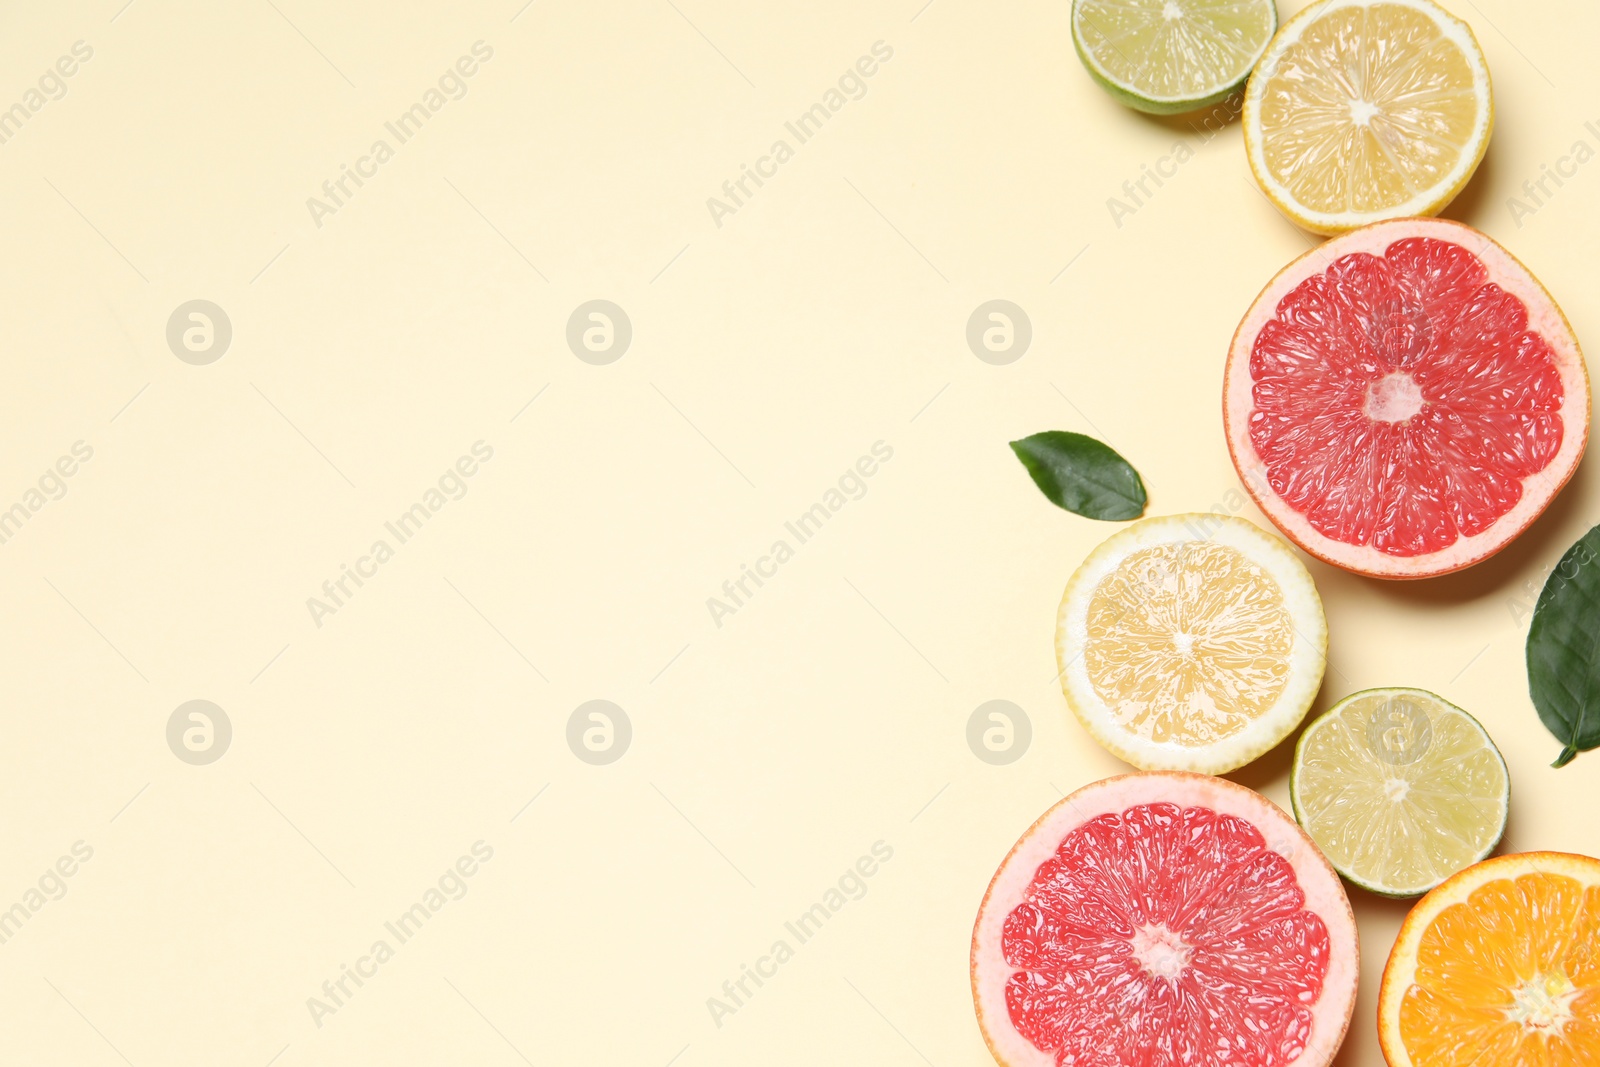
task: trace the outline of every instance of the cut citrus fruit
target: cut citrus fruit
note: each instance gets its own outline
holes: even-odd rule
[[[1600,859],[1554,852],[1532,852],[1493,858],[1461,872],[1424,897],[1406,918],[1385,967],[1379,997],[1379,1039],[1388,1067],[1589,1067],[1600,1062]]]
[[[1233,337],[1226,372],[1223,419],[1234,464],[1256,503],[1287,536],[1313,555],[1347,570],[1385,578],[1417,578],[1443,574],[1478,562],[1505,546],[1537,517],[1574,472],[1587,442],[1590,404],[1588,373],[1573,331],[1548,293],[1512,255],[1473,228],[1443,220],[1407,219],[1373,225],[1335,239],[1288,265],[1259,295]]]
[[[1255,792],[1223,779],[1172,771],[1118,776],[1089,785],[1059,802],[1026,832],[1002,862],[981,904],[972,939],[971,976],[977,1018],[989,1049],[1002,1067],[1200,1067],[1323,1067],[1331,1061],[1348,1027],[1359,971],[1357,930],[1343,887],[1321,854],[1284,812]]]
[[[1328,0],[1312,5],[1284,25],[1267,48],[1246,91],[1243,109],[1244,138],[1252,172],[1267,197],[1296,224],[1318,233],[1338,233],[1381,219],[1436,214],[1463,189],[1484,155],[1492,129],[1493,107],[1488,67],[1469,26],[1429,0]]]
[[[1388,896],[1406,897],[1423,894],[1464,868],[1485,858],[1499,842],[1507,822],[1510,781],[1502,756],[1476,719],[1434,694],[1418,689],[1370,689],[1345,698],[1307,727],[1296,746],[1289,788],[1296,819],[1340,874],[1365,889]]]
[[[1274,0],[1074,0],[1072,7],[1072,34],[1077,53],[1094,80],[1125,105],[1147,112],[1161,114],[1181,113],[1219,102],[1241,88],[1278,26]]]
[[[1242,519],[1195,514],[1143,519],[1112,536],[1093,551],[1069,580],[1058,612],[1056,642],[1065,700],[1088,732],[1114,755],[1143,769],[1189,770],[1217,774],[1240,766],[1275,746],[1301,722],[1320,686],[1325,663],[1326,627],[1321,601],[1309,574],[1286,544]]]

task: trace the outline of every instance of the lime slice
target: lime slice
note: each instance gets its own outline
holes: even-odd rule
[[[1289,789],[1296,819],[1342,875],[1358,886],[1386,896],[1409,897],[1424,893],[1492,852],[1506,828],[1510,784],[1505,763],[1490,737],[1472,716],[1434,694],[1417,688],[1369,689],[1346,698],[1308,726],[1297,744]]]
[[[1277,13],[1273,0],[1073,0],[1072,29],[1075,48],[1092,77],[1122,103],[1141,111],[1159,114],[1181,113],[1217,103],[1241,88],[1277,29]]]

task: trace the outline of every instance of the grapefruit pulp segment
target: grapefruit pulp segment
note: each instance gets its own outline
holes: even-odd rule
[[[1201,775],[1162,772],[1121,776],[1090,785],[1064,800],[1035,824],[1001,865],[981,907],[973,938],[972,979],[980,1025],[996,1059],[1008,1067],[1059,1065],[1186,1067],[1247,1063],[1264,1067],[1322,1067],[1332,1059],[1348,1024],[1358,965],[1354,922],[1336,874],[1282,811],[1243,786]]]
[[[1546,292],[1521,265],[1481,233],[1460,224],[1425,218],[1373,225],[1338,238],[1287,267],[1258,298],[1234,337],[1225,380],[1225,419],[1230,450],[1246,486],[1270,518],[1306,551],[1347,569],[1383,577],[1424,577],[1460,568],[1494,553],[1533,520],[1570,476],[1587,441],[1589,408],[1587,371],[1570,328]]]

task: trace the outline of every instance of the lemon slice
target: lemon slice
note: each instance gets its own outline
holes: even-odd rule
[[[1251,169],[1262,190],[1285,215],[1305,229],[1324,234],[1338,233],[1379,220],[1437,214],[1462,190],[1484,155],[1494,119],[1488,67],[1470,27],[1429,0],[1328,0],[1312,5],[1283,26],[1266,50],[1246,91],[1243,112],[1244,137]]]
[[[1241,87],[1278,27],[1274,0],[1073,0],[1072,31],[1077,54],[1095,81],[1126,105],[1145,112],[1161,114],[1181,113],[1219,102]]]
[[[1416,688],[1369,689],[1346,698],[1308,726],[1298,742],[1291,772],[1291,798],[1296,818],[1341,874],[1368,891],[1395,897],[1418,896],[1491,853],[1504,832],[1509,805],[1509,779],[1504,760],[1486,732],[1472,716],[1432,693]]]
[[[1326,626],[1321,602],[1310,575],[1286,543],[1241,519],[1194,514],[1145,519],[1112,536],[1092,552],[1069,580],[1058,614],[1056,643],[1065,700],[1088,732],[1111,753],[1142,769],[1186,770],[1217,774],[1243,765],[1276,745],[1300,723],[1320,686],[1325,663]]]

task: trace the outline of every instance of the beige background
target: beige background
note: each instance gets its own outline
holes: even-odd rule
[[[1015,836],[1062,792],[1123,769],[1068,720],[1053,680],[1052,615],[1067,575],[1110,528],[1049,507],[1004,444],[1049,427],[1099,434],[1140,467],[1156,513],[1213,507],[1236,487],[1217,408],[1231,330],[1262,283],[1309,244],[1250,184],[1236,124],[1215,138],[1123,110],[1090,83],[1070,51],[1067,2],[806,3],[775,7],[700,0],[314,4],[299,0],[10,4],[0,14],[0,106],[9,106],[80,39],[94,55],[0,150],[10,252],[0,264],[0,506],[10,507],[79,439],[94,455],[0,550],[5,716],[0,908],[18,901],[80,839],[94,855],[0,950],[0,1061],[19,1064],[668,1063],[986,1064],[966,985],[967,938],[982,888]],[[1313,567],[1331,622],[1331,662],[1319,709],[1358,687],[1402,683],[1435,689],[1480,715],[1506,753],[1516,792],[1508,847],[1599,852],[1600,754],[1562,770],[1526,696],[1522,644],[1541,575],[1595,517],[1593,462],[1528,535],[1495,560],[1456,578],[1402,587]],[[1452,0],[1486,48],[1496,82],[1498,125],[1482,171],[1450,213],[1501,239],[1558,295],[1581,338],[1600,344],[1600,162],[1518,226],[1506,200],[1600,121],[1593,5]],[[305,604],[480,439],[494,459],[320,629]],[[714,626],[705,603],[881,439],[894,458],[736,614]],[[894,54],[812,141],[718,228],[705,204],[880,39]],[[719,1028],[705,1006],[880,839],[894,850],[867,888]],[[319,229],[305,204],[480,39],[494,58]],[[494,858],[319,1029],[306,1005],[480,839]],[[1375,1063],[1374,983],[1405,907],[1357,894],[1365,980],[1343,1065]],[[1016,301],[1032,318],[1033,346],[1009,367],[980,363],[963,340],[968,314],[991,297]],[[580,763],[564,741],[568,715],[592,697],[616,701],[632,719],[632,747],[609,767]],[[1010,767],[981,764],[964,741],[972,709],[1000,697],[1031,715],[1033,746]],[[563,340],[572,309],[601,297],[627,310],[634,341],[611,366],[581,363]],[[172,709],[201,697],[227,710],[234,740],[212,766],[181,763],[164,740]],[[194,297],[220,304],[235,332],[223,359],[192,367],[167,349],[167,317]],[[1195,156],[1119,228],[1106,201],[1182,142]],[[1286,748],[1234,776],[1286,803]]]

